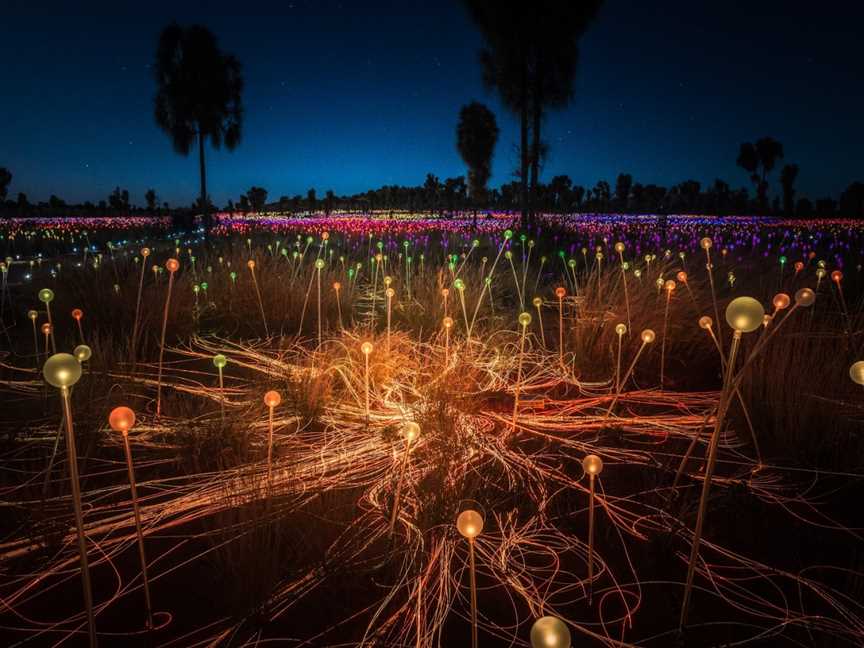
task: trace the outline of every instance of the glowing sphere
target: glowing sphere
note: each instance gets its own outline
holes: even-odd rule
[[[38,293],[38,299],[44,303],[50,303],[54,298],[54,294],[52,290],[47,288],[43,288]]]
[[[539,308],[542,304],[542,299],[539,297],[534,297],[532,301],[532,305],[537,308]]]
[[[73,354],[79,362],[84,362],[89,360],[92,355],[92,351],[90,347],[86,345],[82,344],[75,347]]]
[[[395,290],[392,288],[388,288],[385,292],[385,293],[387,297],[392,299],[393,296],[395,296]]]
[[[50,334],[52,330],[51,324],[47,322],[46,322],[42,324],[41,328],[41,332],[46,336]]]
[[[402,433],[404,437],[409,443],[412,442],[418,438],[421,430],[419,425],[416,422],[410,421],[405,423],[402,429]]]
[[[849,373],[850,377],[855,384],[864,385],[864,361],[857,361],[850,366]]]
[[[555,289],[555,294],[558,299],[563,299],[563,298],[566,294],[566,289],[560,286]]]
[[[255,267],[255,261],[250,259],[247,263],[247,267],[251,270],[253,270]]]
[[[705,237],[700,240],[700,245],[702,249],[707,250],[711,248],[713,244],[712,240],[707,237]]]
[[[454,286],[457,290],[462,291],[463,291],[465,287],[464,282],[462,279],[457,278],[454,282]]]
[[[180,265],[178,260],[174,258],[169,258],[166,262],[165,266],[168,271],[172,273],[177,271]]]
[[[390,276],[386,276],[383,278],[383,282],[385,286],[390,286],[391,282],[392,284],[392,279]]]
[[[834,282],[839,284],[843,278],[843,274],[840,270],[836,270],[831,273],[831,278]]]
[[[757,329],[762,323],[765,312],[760,302],[750,297],[739,297],[731,301],[726,310],[725,316],[727,322],[731,328],[745,332],[751,332]]]
[[[623,253],[623,252],[625,248],[624,244],[621,242],[616,242],[614,246],[615,251],[619,253],[619,254]]]
[[[367,356],[371,354],[374,348],[372,343],[367,341],[367,342],[362,343],[361,347],[361,351],[363,354]]]
[[[142,248],[140,252],[141,256],[145,258],[149,256],[151,252],[149,248],[145,247],[143,248]]]
[[[698,320],[698,324],[701,328],[706,330],[711,328],[713,325],[713,321],[711,317],[707,316],[703,316]]]
[[[508,240],[512,239],[513,235],[513,234],[512,230],[507,229],[504,233],[504,237],[507,241]]]
[[[449,289],[447,288],[442,288],[441,292],[442,296],[446,299],[448,296],[449,298]]]
[[[266,392],[264,396],[264,404],[273,409],[281,403],[281,397],[279,393],[275,390],[271,390]]]
[[[59,353],[51,356],[45,363],[43,370],[43,375],[46,381],[51,385],[58,388],[67,388],[72,386],[77,383],[81,376],[82,372],[81,365],[75,356],[65,353]]]
[[[790,304],[791,300],[788,294],[783,293],[779,293],[774,296],[772,303],[774,308],[779,311],[787,308]]]
[[[796,291],[794,298],[797,305],[803,307],[810,307],[815,301],[816,296],[814,291],[809,288],[802,288]]]
[[[804,266],[804,263],[800,261],[796,261],[794,265],[795,272],[797,273],[803,270]]]
[[[135,425],[136,419],[135,415],[132,409],[124,406],[120,406],[112,410],[109,415],[109,424],[112,430],[126,434]]]
[[[221,354],[214,355],[213,362],[214,366],[220,369],[224,368],[227,364],[227,357]]]
[[[532,318],[529,312],[522,312],[518,317],[518,323],[524,327],[527,327],[531,322]]]
[[[627,328],[625,324],[621,323],[620,323],[616,325],[615,330],[616,334],[620,336],[624,335],[627,331]]]
[[[339,282],[334,282],[333,285],[333,289],[338,292],[341,288],[341,283]]]
[[[679,271],[676,275],[676,279],[681,283],[685,283],[686,284],[688,278],[687,273],[683,271]]]
[[[599,475],[603,469],[603,463],[601,458],[597,455],[589,454],[584,458],[582,463],[584,471],[589,475]]]
[[[320,270],[324,268],[325,266],[325,262],[324,260],[320,258],[316,260],[315,265],[316,269]]]
[[[546,616],[536,620],[531,629],[530,638],[532,648],[571,648],[571,634],[565,623],[556,617],[550,616]]]
[[[821,267],[817,269],[816,274],[817,278],[821,279],[825,277],[827,273],[825,269]]]
[[[665,290],[670,293],[675,290],[676,286],[676,285],[675,281],[670,279],[665,282],[664,285]]]
[[[35,310],[29,310],[28,313],[28,317],[35,322],[35,321],[38,317],[38,312]]]
[[[322,240],[327,241],[329,238],[329,232],[326,232],[326,231],[322,233]]]
[[[483,529],[484,521],[481,514],[474,510],[469,509],[460,513],[456,523],[457,529],[462,536],[470,540],[480,535]]]
[[[83,312],[81,309],[75,308],[77,309],[73,309],[71,313],[72,317],[76,320],[81,320],[83,316]]]

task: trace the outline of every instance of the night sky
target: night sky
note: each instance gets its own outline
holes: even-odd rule
[[[69,202],[104,199],[116,184],[129,189],[137,205],[149,186],[172,205],[193,203],[198,190],[197,158],[176,156],[167,137],[154,125],[152,104],[155,87],[150,67],[160,29],[171,21],[204,23],[216,33],[223,49],[239,57],[246,77],[244,138],[236,152],[209,152],[208,189],[218,206],[255,185],[267,187],[271,200],[315,189],[344,195],[387,184],[421,184],[430,170],[442,179],[466,172],[454,146],[458,108],[475,98],[488,104],[496,114],[502,133],[496,152],[492,186],[508,181],[516,165],[517,122],[482,85],[476,55],[482,40],[458,2],[282,2],[273,11],[255,2],[73,2],[88,7],[86,16],[51,3],[8,1],[0,12],[0,164],[14,172],[10,197],[23,190],[33,202],[55,193]],[[853,180],[864,180],[860,153],[864,148],[864,64],[859,37],[864,11],[862,2],[698,1],[607,0],[595,24],[583,40],[576,99],[569,109],[549,116],[544,135],[551,149],[542,179],[564,172],[586,187],[628,171],[637,182],[670,185],[692,177],[706,185],[719,176],[736,188],[750,183],[735,161],[740,142],[771,134],[785,145],[785,161],[800,164],[799,192],[812,198],[838,194]]]

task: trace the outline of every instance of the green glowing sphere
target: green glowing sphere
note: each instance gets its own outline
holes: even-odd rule
[[[325,262],[324,260],[320,258],[316,260],[315,265],[316,269],[320,270],[324,268],[325,266]]]
[[[81,376],[82,370],[80,362],[72,355],[65,353],[59,353],[51,356],[45,363],[43,370],[43,375],[46,381],[51,385],[57,388],[67,388],[72,386],[77,383]]]
[[[750,297],[738,297],[731,302],[727,307],[725,315],[727,322],[731,328],[745,332],[751,332],[756,330],[763,323],[764,309],[760,302]]]
[[[532,648],[571,648],[571,636],[566,624],[557,617],[550,616],[546,616],[536,620],[531,629],[530,638]]]
[[[464,281],[460,278],[457,278],[454,282],[454,288],[455,288],[460,291],[463,291],[465,287]]]
[[[42,288],[38,293],[38,299],[44,303],[49,304],[54,298],[54,294],[52,290],[47,288]]]
[[[213,362],[214,366],[220,369],[224,368],[227,364],[227,357],[221,354],[214,355]]]
[[[512,239],[513,235],[513,234],[512,230],[508,229],[504,231],[504,237],[507,241],[508,240]]]

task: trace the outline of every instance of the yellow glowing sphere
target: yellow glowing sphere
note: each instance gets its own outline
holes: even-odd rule
[[[713,321],[711,317],[707,316],[702,316],[698,321],[698,325],[703,329],[710,329],[713,325]]]
[[[51,356],[45,363],[43,370],[43,375],[46,381],[51,385],[58,388],[67,388],[72,386],[77,383],[81,376],[82,372],[81,364],[74,356],[66,353],[59,353]]]
[[[274,408],[281,403],[281,397],[279,393],[275,390],[271,390],[266,392],[264,396],[264,403],[270,408]]]
[[[816,274],[817,278],[821,279],[825,277],[827,273],[827,271],[823,268],[818,268],[816,272]]]
[[[529,312],[522,312],[518,317],[518,323],[524,327],[527,327],[531,322],[532,318]]]
[[[112,430],[126,434],[135,425],[136,419],[133,409],[123,406],[113,408],[109,415],[109,424]]]
[[[384,285],[389,287],[392,282],[392,278],[389,276],[385,276],[383,280]]]
[[[675,290],[676,286],[676,284],[674,280],[670,279],[671,280],[667,280],[664,284],[664,287],[667,292],[670,293]]]
[[[320,258],[316,260],[315,265],[316,269],[320,271],[322,269],[325,267],[325,262],[324,260]]]
[[[622,242],[616,242],[614,246],[615,251],[619,253],[619,254],[624,252],[625,246]]]
[[[392,288],[388,288],[385,292],[385,293],[388,298],[392,298],[395,294],[395,290]]]
[[[227,364],[227,360],[226,356],[221,354],[214,355],[213,362],[214,366],[220,369],[224,368]]]
[[[560,286],[555,289],[555,294],[559,299],[563,299],[563,298],[566,294],[566,289]]]
[[[28,317],[35,322],[35,321],[38,317],[38,312],[35,310],[29,310],[28,313]]]
[[[809,288],[802,288],[796,291],[794,298],[797,305],[803,307],[809,307],[815,302],[816,296],[814,291]]]
[[[470,540],[480,535],[483,529],[484,521],[481,514],[474,510],[469,509],[460,513],[457,519],[456,525],[459,532],[462,536]]]
[[[367,341],[367,342],[362,343],[361,347],[361,351],[363,354],[367,356],[371,354],[374,348],[372,343]]]
[[[45,288],[38,291],[38,299],[44,303],[50,303],[54,298],[54,294],[52,290],[47,288]]]
[[[737,297],[730,302],[726,309],[725,316],[727,322],[732,329],[744,332],[753,332],[763,323],[764,309],[760,302],[750,297]]]
[[[450,317],[448,316],[443,319],[443,326],[448,329],[452,327],[454,323],[454,320]]]
[[[850,377],[855,384],[864,385],[864,361],[857,361],[850,366],[849,373]]]
[[[616,325],[615,330],[616,334],[620,336],[624,335],[627,331],[627,328],[625,324],[621,323],[620,323]]]
[[[542,304],[542,299],[539,297],[534,297],[532,301],[532,305],[536,308],[539,308]]]
[[[180,265],[178,260],[173,258],[169,258],[166,262],[166,268],[169,272],[173,273],[178,270]]]
[[[589,475],[599,475],[603,469],[603,461],[598,455],[590,454],[584,458],[582,463],[584,472]]]
[[[546,616],[536,620],[531,629],[530,638],[532,648],[571,648],[571,634],[565,623],[557,617],[550,616]]]
[[[79,362],[84,362],[89,360],[92,355],[92,351],[90,347],[86,345],[82,344],[75,347],[73,354]]]
[[[402,433],[405,439],[410,443],[414,441],[419,437],[421,429],[419,425],[416,422],[410,421],[405,423],[402,429]]]
[[[700,240],[700,245],[702,249],[707,250],[711,248],[713,244],[712,240],[707,237],[705,237]]]
[[[141,249],[141,256],[145,258],[145,259],[150,255],[151,251],[149,248],[145,247]]]
[[[650,329],[644,329],[641,334],[641,339],[644,343],[649,344],[654,342],[656,336],[654,331]]]
[[[779,293],[774,296],[772,303],[774,307],[777,311],[786,309],[790,304],[791,300],[788,294],[783,293]]]

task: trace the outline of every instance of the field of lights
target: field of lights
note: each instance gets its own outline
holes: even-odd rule
[[[383,214],[303,217],[219,215],[212,231],[177,232],[168,221],[144,218],[12,220],[0,223],[0,394],[0,644],[7,646],[259,646],[392,648],[646,646],[777,646],[829,648],[864,644],[864,427],[864,228],[854,222],[627,215],[541,216],[527,231],[509,214],[445,217]]]

